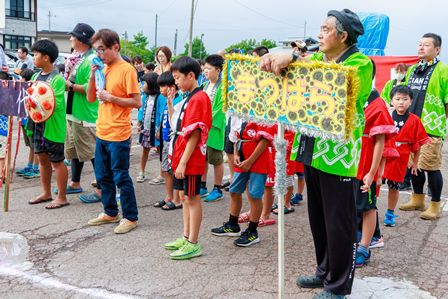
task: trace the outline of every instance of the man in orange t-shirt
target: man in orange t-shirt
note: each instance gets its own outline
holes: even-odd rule
[[[90,78],[87,89],[88,101],[93,102],[97,97],[100,102],[96,127],[97,137],[95,155],[95,173],[97,181],[102,190],[102,201],[104,208],[104,213],[89,221],[89,225],[97,225],[120,222],[114,230],[115,234],[126,233],[137,227],[138,213],[133,183],[129,175],[130,139],[132,133],[131,116],[132,108],[141,108],[141,101],[136,72],[133,66],[129,64],[121,58],[119,37],[117,33],[108,29],[100,29],[92,38],[93,47],[101,60],[106,64],[104,71],[106,82],[104,89],[97,88],[95,81],[95,72],[99,67],[92,66]],[[123,216],[121,222],[116,198],[116,185],[120,190],[120,198]]]

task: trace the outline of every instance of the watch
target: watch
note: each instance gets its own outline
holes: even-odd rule
[[[73,91],[73,87],[74,85],[72,82],[69,87],[69,91]]]
[[[300,53],[296,51],[292,51],[292,61],[290,62],[294,62],[298,60],[300,56]]]

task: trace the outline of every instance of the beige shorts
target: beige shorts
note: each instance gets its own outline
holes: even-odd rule
[[[7,138],[8,140],[7,136],[0,136],[0,159],[1,159],[5,158],[6,152],[7,142]]]
[[[418,167],[423,170],[431,171],[440,170],[442,165],[442,149],[443,141],[441,138],[437,138],[431,137],[431,142],[426,144],[421,147],[419,160]]]
[[[67,121],[67,132],[65,144],[65,159],[79,159],[80,162],[85,162],[90,160],[94,158],[95,149],[96,141],[96,128],[92,127],[85,127],[81,124],[68,120]]]

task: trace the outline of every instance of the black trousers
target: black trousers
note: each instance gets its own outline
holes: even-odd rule
[[[316,275],[324,280],[324,289],[339,295],[347,295],[351,293],[354,276],[356,248],[356,233],[357,227],[355,193],[355,179],[333,175],[329,174],[305,165],[305,176],[307,184],[308,208],[309,219],[315,247],[317,266],[316,271]]]
[[[415,194],[424,194],[423,190],[426,179],[425,172],[428,174],[428,187],[431,192],[431,197],[432,197],[431,201],[438,202],[440,201],[443,187],[443,179],[441,171],[437,170],[438,171],[419,171],[417,175],[418,176],[412,175],[412,182],[413,190]]]

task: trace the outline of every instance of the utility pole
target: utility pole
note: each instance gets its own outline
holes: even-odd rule
[[[51,31],[51,17],[55,17],[56,16],[52,15],[50,9],[48,12],[48,31]]]
[[[178,33],[178,29],[176,29],[174,41],[174,56],[178,55],[177,54],[177,45]]]
[[[155,48],[157,48],[157,40],[158,24],[158,16],[156,13],[155,26]]]
[[[190,25],[189,38],[189,45],[188,56],[192,57],[192,48],[193,32],[193,28],[194,10],[194,4],[195,0],[192,0],[191,9]]]
[[[200,58],[198,59],[202,59],[203,44],[203,39],[204,33],[201,34],[201,38],[200,41],[201,39],[200,52]]]

